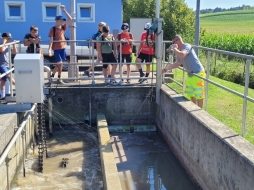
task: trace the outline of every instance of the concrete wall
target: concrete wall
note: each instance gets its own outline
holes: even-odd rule
[[[161,107],[157,107],[157,120],[156,122],[159,129],[164,136],[167,142],[188,172],[196,179],[203,189],[218,189],[225,190],[229,189],[234,190],[254,190],[254,146],[237,134],[211,116],[206,112],[195,105],[188,101],[182,96],[169,89],[169,88],[163,85],[160,97]]]
[[[19,117],[21,119],[24,117],[25,113],[12,113],[8,114],[0,114],[0,122],[1,124],[0,129],[4,129],[1,131],[9,131],[6,133],[1,133],[1,140],[5,137],[6,139],[7,145],[11,139],[11,138],[15,133],[14,127],[16,130],[18,125],[18,124],[22,122],[22,120],[19,121]],[[9,178],[10,182],[13,180],[23,159],[22,138],[21,136],[19,136],[16,142],[11,149],[8,155],[9,158],[12,158],[9,163],[8,171],[9,173]],[[6,175],[7,177],[7,171],[6,162],[2,162],[4,163],[0,166],[0,190],[4,190],[7,189],[7,180]],[[30,117],[27,123],[25,136],[23,138],[27,140],[25,142],[26,144],[26,148],[30,142],[31,138],[32,138],[33,130],[31,117]],[[0,154],[2,154],[2,151],[0,151]]]
[[[154,124],[155,120],[155,103],[153,102],[151,106],[151,116],[150,114],[149,102],[149,98],[145,101],[147,95],[151,89],[150,87],[135,87],[131,86],[130,88],[109,87],[97,88],[99,87],[88,89],[90,88],[60,88],[52,89],[53,95],[52,100],[55,110],[60,112],[73,121],[84,121],[84,117],[89,115],[89,108],[90,96],[91,100],[92,123],[96,125],[96,117],[97,113],[101,113],[105,115],[109,125],[120,124],[130,124],[130,121],[135,117],[134,124],[149,124],[149,118],[151,117],[151,124]],[[59,118],[59,121],[64,123],[65,121],[61,118]],[[63,99],[61,103],[59,103],[59,99]],[[144,102],[144,103],[141,108],[142,103]],[[139,113],[138,111],[141,106]]]

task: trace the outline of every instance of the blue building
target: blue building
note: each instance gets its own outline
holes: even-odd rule
[[[71,0],[20,0],[10,1],[12,0],[4,1],[6,0],[0,2],[0,32],[10,32],[15,40],[23,40],[26,33],[29,33],[30,26],[35,25],[39,27],[39,33],[43,40],[49,40],[48,34],[51,27],[55,26],[55,15],[62,15],[66,18],[65,14],[61,11],[60,6],[62,4],[66,6],[66,10],[71,14],[70,7]],[[102,21],[108,23],[106,24],[110,26],[111,32],[115,34],[116,32],[120,31],[122,20],[122,0],[76,0],[76,23],[77,27],[76,32],[76,40],[85,40],[92,36],[97,30],[98,23]],[[68,29],[66,33],[66,37],[70,36],[70,30]]]

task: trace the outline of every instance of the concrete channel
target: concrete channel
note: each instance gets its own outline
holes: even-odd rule
[[[253,190],[254,184],[254,146],[238,135],[204,111],[167,87],[163,85],[160,94],[160,107],[154,101],[154,93],[152,102],[145,102],[139,112],[137,112],[147,95],[152,88],[148,85],[141,86],[117,87],[108,87],[100,86],[91,88],[91,86],[75,86],[67,85],[54,88],[54,93],[52,97],[53,108],[69,115],[81,124],[84,120],[86,116],[91,115],[90,119],[93,126],[98,126],[98,140],[101,163],[102,177],[96,176],[96,181],[103,181],[103,189],[134,189],[133,182],[135,178],[131,173],[119,174],[119,164],[113,149],[120,145],[114,142],[113,138],[120,139],[123,143],[126,137],[124,137],[115,132],[109,132],[108,125],[113,126],[124,126],[131,125],[131,121],[136,125],[146,125],[150,124],[156,126],[158,131],[179,161],[186,172],[200,189],[236,189]],[[27,113],[10,113],[0,115],[1,131],[1,153],[15,133],[15,131]],[[20,140],[12,147],[12,151],[8,156],[12,158],[9,169],[9,177],[14,182],[23,177],[18,174],[22,165],[22,140],[20,136]],[[33,121],[29,119],[27,124],[26,143],[28,155],[31,151],[30,147],[34,131],[32,129]],[[0,186],[3,190],[7,189],[6,172],[6,165],[4,161],[0,166]],[[65,119],[57,118],[59,119],[53,123],[57,126],[64,126]],[[44,175],[31,170],[29,175]],[[123,174],[127,180],[132,178],[132,182],[123,182]],[[59,135],[57,131],[53,131],[53,138]],[[163,159],[168,164],[172,163],[170,159]],[[89,113],[89,103],[92,102],[91,107],[92,113]],[[85,181],[77,172],[75,176]],[[170,178],[161,177],[162,182]],[[24,159],[27,163],[30,157],[28,156]],[[99,182],[97,187],[102,189],[101,183]],[[49,157],[45,164],[49,163],[48,161],[53,158]],[[89,177],[94,174],[86,173]],[[109,166],[106,165],[107,159]],[[47,177],[42,179],[49,180]],[[80,159],[85,157],[81,155]],[[166,185],[166,181],[162,184]]]

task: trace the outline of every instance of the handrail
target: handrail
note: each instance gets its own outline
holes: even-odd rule
[[[210,48],[200,46],[192,45],[193,48],[196,48],[208,51],[207,58],[207,65],[206,63],[207,69],[207,73],[206,78],[200,76],[196,74],[192,74],[206,81],[205,86],[206,91],[205,106],[205,110],[207,110],[208,94],[208,87],[209,83],[210,83],[237,96],[242,98],[243,100],[242,122],[242,129],[241,134],[244,138],[245,134],[246,119],[247,105],[247,101],[253,102],[254,104],[254,98],[252,98],[248,96],[249,82],[249,78],[251,61],[254,60],[254,56],[250,55],[243,54],[227,51]],[[219,84],[211,80],[209,80],[210,70],[210,60],[211,52],[213,52],[231,56],[240,57],[244,59],[246,59],[245,68],[245,80],[244,93],[240,93],[234,90]],[[170,43],[170,41],[163,41],[164,45],[166,43]],[[182,72],[186,72],[187,71],[182,68],[178,68],[184,71]],[[186,91],[185,90],[183,84],[183,88],[182,92]],[[175,80],[172,81],[176,82]]]
[[[34,104],[30,110],[29,111],[29,112],[25,117],[20,125],[20,126],[16,132],[7,146],[4,150],[5,151],[1,154],[0,161],[0,167],[6,159],[12,147],[21,133],[23,131],[26,124],[29,118],[32,114],[33,113],[35,108],[36,108],[36,104]]]

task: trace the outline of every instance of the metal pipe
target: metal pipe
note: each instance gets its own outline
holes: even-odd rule
[[[1,76],[0,74],[0,78],[2,78],[13,71],[14,71],[14,68],[11,68],[10,70],[5,73],[4,72]]]
[[[7,190],[10,190],[10,184],[9,180],[10,182],[9,177],[9,162],[11,159],[7,156],[5,160],[6,164],[6,168],[7,174],[6,173],[7,182]]]
[[[8,45],[9,60],[9,69],[13,68],[12,67],[12,56],[11,49],[11,45]],[[12,81],[12,72],[10,72],[10,79],[9,84],[10,82],[10,87],[11,97],[13,97],[13,88],[12,84],[13,86]]]
[[[159,44],[162,44],[163,39],[162,30],[162,18],[157,18],[158,28],[156,42],[156,58],[157,62],[156,73],[156,102],[159,106],[160,104],[160,93],[162,82],[161,76],[162,64],[162,46]],[[160,14],[158,13],[157,13],[158,15]],[[157,9],[159,9],[158,7]]]
[[[197,45],[199,45],[200,31],[200,0],[197,0],[196,7],[196,16],[195,31],[195,45],[199,46]],[[199,54],[199,49],[197,48],[195,48],[195,51],[198,57]]]
[[[209,51],[207,52],[207,56],[206,71],[206,79],[209,80],[210,72],[210,66],[211,52]],[[208,106],[208,95],[209,87],[209,83],[207,80],[205,83],[205,103],[204,110],[206,110],[207,112]]]
[[[49,83],[50,81],[51,69],[47,66],[44,65],[44,72],[47,72],[47,78],[49,78]]]
[[[17,42],[12,42],[0,45],[0,47],[5,47],[16,44],[20,43],[20,41],[15,41]]]
[[[254,59],[254,56],[243,54],[233,52],[220,50],[211,48],[209,48],[201,46],[192,45],[192,47],[198,48],[203,50],[210,51],[222,54],[230,55],[240,57],[246,59]]]
[[[246,136],[245,135],[246,121],[246,119],[247,105],[247,101],[246,97],[248,96],[249,80],[250,72],[250,67],[251,61],[252,60],[248,59],[246,61],[246,67],[245,72],[246,70],[245,77],[245,81],[244,96],[243,108],[242,117],[242,137]]]
[[[31,115],[34,110],[36,106],[36,104],[34,104],[29,112],[25,117],[22,122],[20,126],[9,143],[6,148],[2,154],[0,158],[0,167],[5,160],[12,147],[15,143],[17,139],[21,133],[26,124],[27,121]]]
[[[32,120],[31,119],[32,127],[34,128],[32,128],[31,132],[32,131],[32,140],[33,154],[34,156],[35,144],[35,130],[34,130],[32,129],[36,129],[35,128],[35,117],[34,119],[35,115],[34,112],[31,116]]]
[[[95,83],[94,78],[94,65],[95,67],[94,63],[95,59],[94,58],[94,43],[92,43],[92,85],[96,84]]]
[[[184,96],[186,86],[185,79],[186,81],[185,76],[185,70],[183,68],[183,79],[182,83],[183,81],[182,86],[182,93]]]
[[[122,84],[122,43],[120,43],[120,48],[119,46],[120,52],[120,63],[119,67],[120,75],[120,80],[119,84],[123,85]]]
[[[52,136],[53,136],[52,121],[52,107],[53,109],[52,102],[52,98],[48,98],[49,110],[49,135]]]
[[[24,138],[25,132],[24,128],[25,130],[25,126],[21,133],[22,141],[22,146],[23,156],[22,154],[23,158],[23,177],[25,177],[25,149]]]
[[[156,18],[160,18],[160,0],[156,0]]]
[[[68,42],[70,42],[70,61],[72,62],[76,62],[76,0],[70,0],[70,6],[72,19],[70,33],[70,39],[72,39]],[[77,68],[71,65],[70,65],[68,69],[68,77],[73,77],[77,78],[77,73],[78,75]]]

